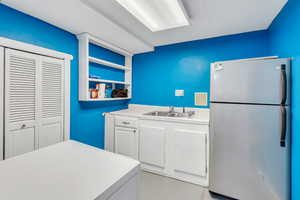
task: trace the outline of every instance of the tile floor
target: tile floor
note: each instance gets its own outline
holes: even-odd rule
[[[191,184],[173,179],[161,176],[146,172],[142,172],[141,179],[141,200],[228,200],[218,196],[211,196],[207,189],[193,184]]]

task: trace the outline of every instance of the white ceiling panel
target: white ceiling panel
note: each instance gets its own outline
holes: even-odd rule
[[[152,32],[148,29],[114,0],[103,0],[99,1],[91,0],[81,0],[95,10],[103,14],[122,27],[147,42],[155,46],[165,45],[170,44],[213,37],[267,29],[271,23],[286,3],[288,0],[205,0],[181,0],[186,9],[187,13],[190,17],[189,21],[192,25],[158,32]]]
[[[154,46],[158,46],[182,42],[214,37],[267,29],[279,12],[287,2],[287,0],[181,0],[189,16],[190,25],[178,28],[155,32],[151,31],[123,7],[115,0],[31,0],[2,0],[4,4],[17,9],[75,34],[87,32],[103,40],[134,53],[138,53],[152,51]]]
[[[3,0],[2,3],[8,6],[16,9],[54,25],[75,34],[87,32],[105,41],[127,50],[132,53],[136,53],[148,51],[153,51],[153,46],[146,43],[140,39],[109,20],[100,13],[87,6],[79,0]]]

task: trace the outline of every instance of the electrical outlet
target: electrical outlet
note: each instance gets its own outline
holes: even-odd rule
[[[175,90],[175,96],[180,97],[180,96],[184,96],[184,90]]]

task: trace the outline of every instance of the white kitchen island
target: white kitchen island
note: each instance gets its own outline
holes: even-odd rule
[[[140,165],[138,161],[108,152],[86,145],[73,141],[69,141],[58,144],[0,162],[0,199],[3,200],[93,200],[138,200],[138,192]]]

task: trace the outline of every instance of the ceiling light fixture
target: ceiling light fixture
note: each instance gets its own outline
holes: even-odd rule
[[[135,17],[153,32],[155,32],[170,29],[189,25],[188,17],[182,4],[181,0],[116,0],[119,4],[127,10]]]

